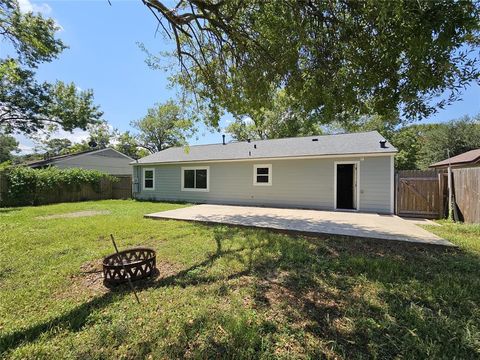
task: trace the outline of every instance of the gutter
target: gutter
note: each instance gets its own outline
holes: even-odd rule
[[[159,165],[178,164],[199,163],[232,162],[258,161],[283,160],[292,160],[315,159],[341,158],[356,157],[373,157],[390,156],[394,155],[399,151],[390,151],[388,152],[366,153],[336,154],[315,155],[295,156],[273,157],[259,157],[251,158],[229,159],[218,159],[204,160],[200,159],[196,160],[167,161],[163,162],[162,161],[144,162],[132,162],[129,164],[135,166],[144,165]]]

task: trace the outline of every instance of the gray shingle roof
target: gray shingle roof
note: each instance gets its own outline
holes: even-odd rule
[[[257,140],[227,143],[226,145],[221,144],[201,145],[170,148],[137,160],[139,164],[172,163],[177,162],[233,160],[272,158],[303,157],[329,155],[349,155],[392,153],[398,151],[387,141],[386,148],[382,148],[379,142],[384,139],[377,131],[369,132],[301,137],[266,140]]]

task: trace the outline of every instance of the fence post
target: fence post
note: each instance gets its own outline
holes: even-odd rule
[[[444,177],[442,172],[440,172],[436,175],[438,176],[439,194],[439,218],[442,219],[444,218],[444,213],[445,215],[444,208],[444,183]]]
[[[395,214],[398,215],[398,209],[399,203],[398,205],[399,199],[398,200],[399,186],[399,172],[397,171],[395,175]]]

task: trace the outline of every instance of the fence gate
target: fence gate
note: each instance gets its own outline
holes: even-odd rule
[[[443,213],[443,203],[444,183],[443,176],[434,170],[422,171],[410,170],[399,171],[396,176],[396,213],[400,216],[420,217],[431,218],[440,218]]]

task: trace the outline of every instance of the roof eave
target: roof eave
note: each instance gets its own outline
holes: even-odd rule
[[[360,157],[365,156],[369,157],[384,156],[390,156],[394,155],[399,151],[395,150],[386,152],[357,153],[337,154],[314,155],[292,156],[268,157],[243,158],[235,159],[218,159],[196,160],[161,161],[141,162],[137,161],[135,162],[131,162],[130,165],[152,165],[173,164],[196,163],[226,162],[260,161],[271,160],[285,160],[308,159],[336,158],[339,157],[341,158],[346,157]]]

